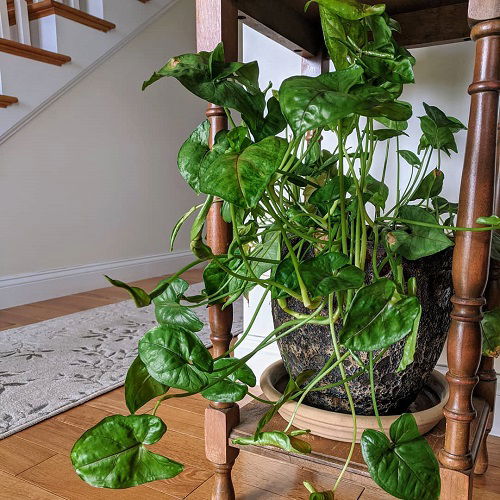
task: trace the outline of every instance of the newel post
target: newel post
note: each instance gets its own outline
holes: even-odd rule
[[[228,437],[231,430],[239,421],[239,405],[211,402],[205,413],[205,441],[206,457],[214,464],[215,472],[212,500],[235,500],[235,494],[231,478],[231,470],[239,450],[228,445]],[[196,0],[197,51],[212,51],[218,43],[224,42],[226,61],[236,61],[238,57],[238,11],[234,0]],[[233,314],[231,306],[223,311],[219,305],[209,307],[209,319],[214,357],[218,357],[228,350],[232,339],[231,332]],[[222,201],[216,198],[207,216],[207,242],[214,254],[226,254],[231,238],[231,226],[222,220],[221,211]],[[212,146],[217,132],[227,128],[227,119],[224,109],[209,103],[206,115],[210,123],[210,146]]]
[[[491,232],[467,232],[457,231],[453,262],[453,281],[455,291],[448,342],[448,368],[447,378],[450,385],[450,396],[444,410],[446,421],[446,433],[444,446],[439,455],[443,470],[443,499],[460,499],[471,498],[472,492],[471,472],[475,461],[470,449],[470,425],[476,414],[472,402],[473,391],[479,379],[477,373],[481,358],[481,348],[482,344],[480,323],[485,302],[484,293],[488,278],[491,236]],[[457,226],[477,227],[476,218],[491,215],[494,210],[495,162],[498,108],[500,35],[500,19],[493,19],[493,13],[498,5],[495,0],[469,0],[469,15],[472,26],[471,37],[476,43],[474,77],[469,89],[471,100],[467,141],[460,193]]]

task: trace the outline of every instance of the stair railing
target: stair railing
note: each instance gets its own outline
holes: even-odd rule
[[[20,43],[31,45],[31,38],[28,13],[28,5],[26,0],[0,0],[0,38],[18,41]],[[13,5],[14,9],[15,26],[11,29],[9,18],[9,8]]]

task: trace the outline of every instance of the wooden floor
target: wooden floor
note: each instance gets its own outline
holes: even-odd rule
[[[115,413],[128,414],[124,401],[123,389],[120,388],[0,441],[0,500],[99,499],[138,499],[151,500],[170,498],[186,498],[194,500],[210,500],[212,470],[204,455],[203,430],[203,414],[207,402],[200,397],[167,401],[157,413],[164,419],[169,429],[161,442],[151,447],[155,451],[185,464],[185,470],[179,477],[166,481],[160,481],[132,489],[116,491],[91,488],[76,476],[72,469],[69,454],[72,445],[84,431],[108,415]],[[238,499],[257,500],[304,499],[308,497],[301,482],[309,481],[321,490],[333,487],[335,477],[303,469],[290,464],[283,464],[264,457],[241,453],[236,463],[233,475]],[[115,288],[102,289],[0,311],[0,329],[12,328],[120,301],[129,297],[123,291]],[[490,467],[486,475],[475,479],[474,500],[500,500],[500,438],[490,438]],[[391,496],[382,497],[377,491],[344,481],[336,494],[336,500],[382,500]],[[191,271],[184,276],[190,282],[201,281],[200,271]],[[155,279],[138,282],[146,289],[150,289],[159,281]]]

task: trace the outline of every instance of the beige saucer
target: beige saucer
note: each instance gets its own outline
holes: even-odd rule
[[[297,413],[294,420],[294,427],[311,430],[312,434],[339,441],[351,442],[353,435],[353,421],[351,415],[323,410],[302,404]],[[421,434],[428,433],[443,417],[443,408],[449,396],[448,383],[442,374],[434,370],[428,382],[410,409],[414,416]],[[275,401],[281,397],[282,393],[278,391],[276,387],[281,387],[288,377],[282,359],[269,366],[261,376],[260,385],[263,392],[268,400]],[[357,416],[357,443],[365,429],[378,429],[376,418],[372,416]],[[289,421],[296,406],[296,402],[286,402],[279,411],[280,415],[287,421]],[[384,430],[388,432],[390,426],[399,416],[381,416]]]

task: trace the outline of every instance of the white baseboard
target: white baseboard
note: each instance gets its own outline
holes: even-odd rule
[[[0,309],[35,302],[110,286],[104,277],[104,273],[122,281],[132,281],[154,277],[176,272],[181,267],[194,259],[191,251],[181,251],[170,253],[128,259],[50,270],[34,273],[6,276],[0,277]]]

